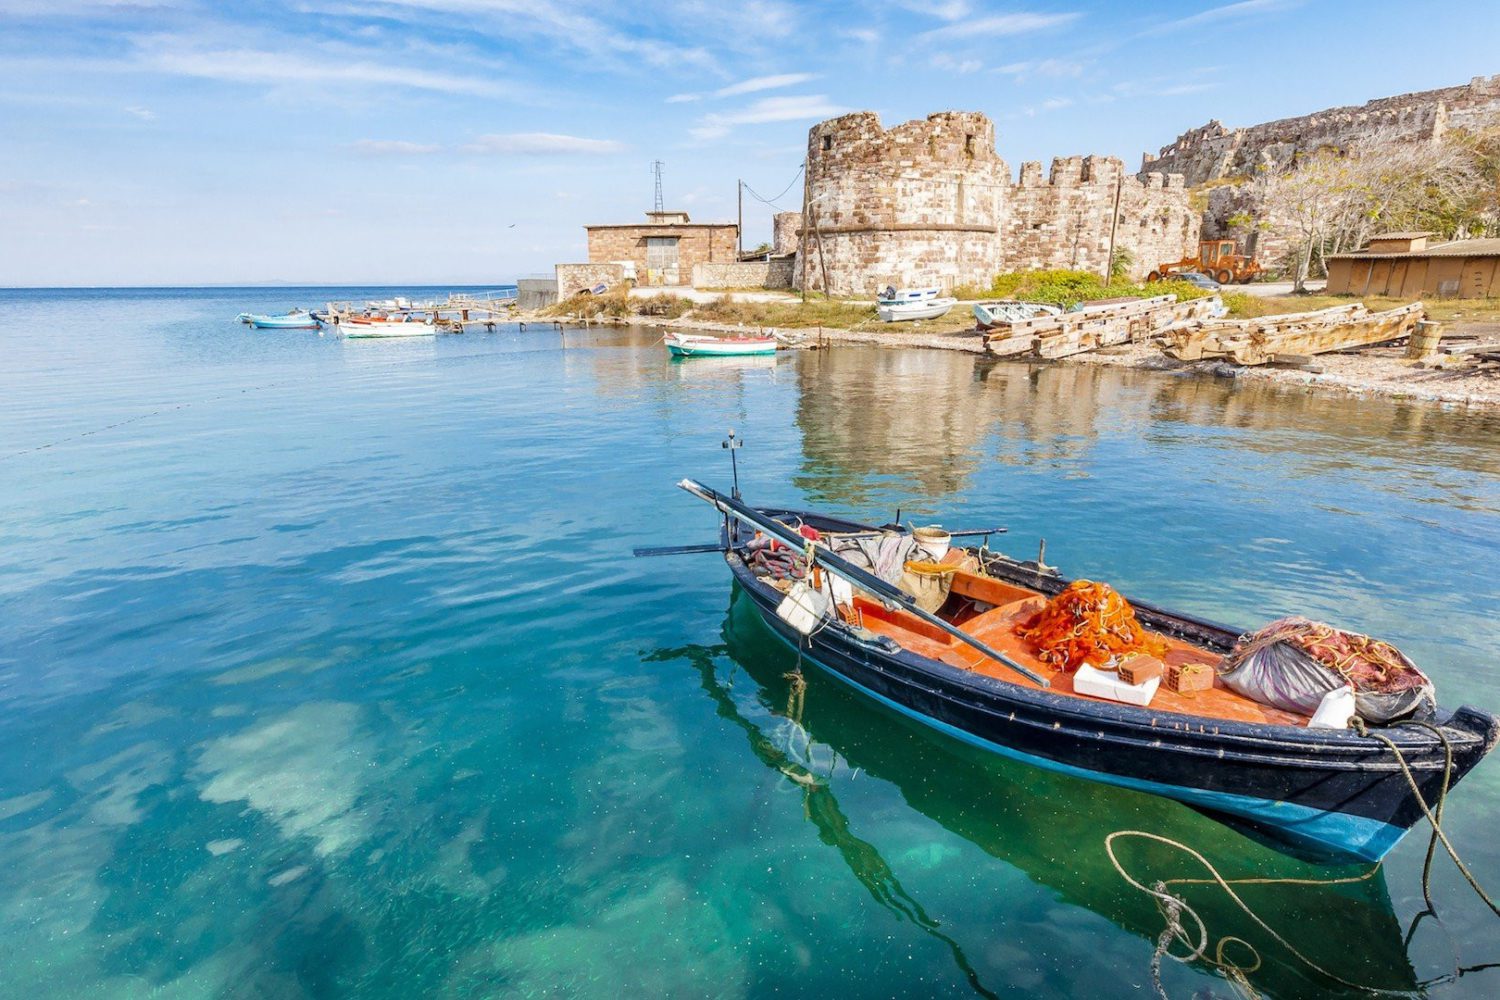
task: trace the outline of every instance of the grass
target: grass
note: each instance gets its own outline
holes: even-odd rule
[[[573,316],[583,318],[596,318],[601,317],[624,318],[633,315],[633,307],[626,288],[600,295],[594,295],[587,293],[576,294],[542,311],[542,315],[555,316]]]
[[[738,323],[742,325],[790,328],[824,327],[847,328],[876,319],[874,304],[850,303],[818,296],[809,298],[805,304],[798,300],[767,302],[736,301],[726,295],[718,299],[694,306],[691,318],[721,323]]]
[[[957,287],[953,294],[962,300],[995,299],[1017,299],[1025,301],[1044,302],[1067,308],[1081,302],[1099,299],[1128,297],[1143,298],[1174,293],[1180,301],[1199,298],[1212,293],[1184,281],[1167,281],[1152,283],[1140,283],[1121,278],[1104,279],[1092,272],[1060,269],[1001,273],[995,277],[987,289],[970,285]]]
[[[1372,296],[1363,298],[1349,295],[1303,294],[1260,297],[1241,292],[1226,292],[1222,296],[1233,318],[1246,318],[1312,311],[1362,301],[1371,311],[1384,311],[1409,303],[1411,299]],[[1439,322],[1500,322],[1500,299],[1423,299],[1427,317]]]

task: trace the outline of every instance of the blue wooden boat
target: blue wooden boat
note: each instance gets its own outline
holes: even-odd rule
[[[249,314],[241,314],[241,320],[258,329],[317,329],[321,325],[318,319],[311,314],[302,310],[293,310],[285,314],[275,315]]]
[[[774,634],[833,676],[881,705],[974,746],[1066,774],[1172,798],[1315,853],[1380,860],[1439,797],[1477,765],[1500,739],[1500,725],[1492,715],[1471,707],[1437,711],[1422,724],[1369,725],[1367,734],[1351,729],[1307,728],[1308,718],[1256,703],[1218,684],[1190,695],[1162,690],[1144,707],[1091,697],[1073,690],[1072,675],[1049,668],[1013,632],[1019,616],[1072,581],[981,548],[962,549],[979,561],[980,573],[954,572],[949,600],[934,614],[919,609],[910,596],[829,551],[829,537],[905,530],[895,526],[874,527],[810,511],[757,508],[686,479],[678,485],[724,514],[720,545],[732,574]],[[853,585],[810,612],[782,607],[789,595],[755,564],[750,544],[760,534],[799,552],[811,551],[824,571]],[[1139,621],[1187,662],[1218,662],[1243,632],[1132,600]],[[810,544],[802,526],[821,532],[825,541]],[[1424,801],[1413,795],[1402,761]]]

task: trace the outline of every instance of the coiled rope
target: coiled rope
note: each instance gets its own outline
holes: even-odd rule
[[[1166,921],[1151,960],[1151,978],[1156,994],[1166,1000],[1167,995],[1160,976],[1163,955],[1184,964],[1203,959],[1215,967],[1244,996],[1259,997],[1247,977],[1263,964],[1259,952],[1243,938],[1226,935],[1215,943],[1213,956],[1209,956],[1209,933],[1205,921],[1172,886],[1217,885],[1252,922],[1311,970],[1337,984],[1374,995],[1409,996],[1411,991],[1381,988],[1347,980],[1312,960],[1258,915],[1233,888],[1238,885],[1294,885],[1327,886],[1364,882],[1375,876],[1383,866],[1378,862],[1361,875],[1335,879],[1262,878],[1226,879],[1203,854],[1172,838],[1139,830],[1120,830],[1107,835],[1104,844],[1109,860],[1124,881],[1152,898]],[[1402,724],[1431,732],[1444,749],[1444,773],[1435,806],[1428,805],[1399,746],[1383,734],[1370,732],[1362,720],[1355,716],[1351,725],[1360,735],[1380,741],[1394,756],[1411,792],[1432,829],[1422,874],[1422,892],[1429,911],[1434,909],[1429,886],[1435,846],[1439,841],[1476,894],[1499,917],[1500,908],[1478,883],[1442,828],[1443,810],[1451,784],[1453,757],[1450,741],[1439,728],[1425,722],[1413,721]],[[1121,837],[1148,840],[1179,850],[1201,865],[1209,877],[1159,880],[1148,887],[1128,872],[1116,853],[1115,844]],[[1248,950],[1251,964],[1235,962],[1227,953],[1234,944]],[[1172,942],[1179,941],[1190,949],[1184,956],[1171,953]],[[1182,924],[1184,913],[1197,928],[1190,935]]]

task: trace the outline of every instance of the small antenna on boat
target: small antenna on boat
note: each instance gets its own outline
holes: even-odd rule
[[[736,451],[743,445],[742,440],[737,439],[735,431],[731,428],[728,432],[728,437],[722,444],[723,448],[729,450],[731,455],[733,483],[732,490],[732,497],[737,500],[742,499],[738,479]]]

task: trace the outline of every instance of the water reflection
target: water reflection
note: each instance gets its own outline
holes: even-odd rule
[[[1249,886],[1239,890],[1258,915],[1314,961],[1343,979],[1385,990],[1412,990],[1418,987],[1381,871],[1364,880],[1368,867],[1317,865],[1277,852],[1177,803],[1065,777],[989,755],[922,729],[859,698],[815,669],[809,669],[802,717],[806,746],[847,764],[842,777],[832,768],[820,775],[807,765],[818,753],[797,754],[749,716],[785,720],[792,657],[763,624],[749,597],[736,588],[724,629],[727,650],[755,686],[749,703],[716,673],[717,650],[702,647],[663,652],[692,662],[719,715],[745,730],[755,757],[802,787],[806,814],[825,842],[836,847],[849,871],[886,908],[948,942],[956,965],[977,992],[984,992],[980,977],[960,946],[912,898],[878,850],[851,832],[854,824],[839,807],[837,790],[859,772],[896,786],[907,805],[1048,889],[1069,906],[1082,907],[1153,944],[1163,928],[1163,917],[1151,900],[1126,884],[1111,866],[1103,846],[1106,835],[1120,829],[1141,829],[1201,848],[1231,878],[1350,880],[1335,885]],[[1230,935],[1250,943],[1265,961],[1251,979],[1257,990],[1291,997],[1338,988],[1290,955],[1214,886],[1174,887],[1203,918],[1213,941]],[[1174,850],[1136,840],[1117,849],[1135,876],[1145,882],[1200,877],[1204,874]],[[1067,920],[1056,911],[1048,919]]]

